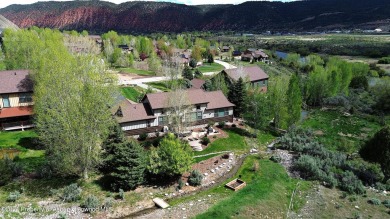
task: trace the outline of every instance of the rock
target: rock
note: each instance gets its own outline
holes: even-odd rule
[[[186,186],[189,186],[189,183],[185,183]]]
[[[211,197],[211,195],[208,195],[208,197]]]
[[[203,200],[198,200],[198,202],[201,202]]]
[[[215,170],[213,169],[210,171],[213,173],[215,173]]]
[[[167,192],[166,194],[165,192],[165,196],[168,196]]]
[[[211,181],[212,184],[216,183],[214,182],[216,181]]]
[[[149,193],[149,195],[153,195],[153,193]]]
[[[182,208],[183,211],[187,209],[186,208]]]
[[[204,173],[205,176],[208,176],[208,173]]]
[[[188,205],[193,206],[193,204],[191,203]]]
[[[173,192],[172,196],[176,196],[175,192],[174,194]]]
[[[218,170],[220,168],[217,167],[214,169]]]
[[[182,190],[177,191],[180,193],[181,193],[185,192]]]
[[[359,209],[359,206],[355,206],[356,209]]]

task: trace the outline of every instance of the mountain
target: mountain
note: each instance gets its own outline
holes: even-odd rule
[[[91,32],[98,33],[114,30],[124,33],[139,32],[166,32],[199,31],[219,31],[223,30],[260,32],[265,31],[282,31],[286,32],[303,31],[318,31],[338,29],[351,29],[358,28],[365,29],[386,28],[390,27],[390,0],[305,0],[286,3],[261,1],[253,2],[247,2],[237,5],[207,5],[191,6],[162,2],[128,2],[117,5],[109,2],[99,1],[38,2],[30,5],[11,5],[0,10],[2,15],[22,28],[34,26],[64,29],[87,30]]]

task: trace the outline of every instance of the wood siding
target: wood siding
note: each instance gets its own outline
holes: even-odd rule
[[[25,93],[14,93],[10,94],[0,94],[0,108],[3,108],[3,95],[8,95],[9,97],[10,107],[14,107],[27,106],[33,105],[33,102],[21,103],[19,101],[19,96],[22,94],[27,94]]]

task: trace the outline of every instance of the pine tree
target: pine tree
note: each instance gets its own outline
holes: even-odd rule
[[[203,77],[203,73],[198,69],[196,69],[194,74],[194,78],[197,78],[198,79]]]
[[[193,74],[191,70],[188,66],[184,66],[186,67],[184,68],[182,74],[183,78],[190,80],[194,79],[193,78]]]
[[[112,172],[108,175],[112,178],[112,184],[111,182],[112,189],[116,190],[121,189],[125,190],[132,189],[144,182],[144,177],[146,165],[145,161],[146,159],[145,153],[143,148],[137,142],[133,141],[128,141],[123,143],[119,143],[114,146],[113,154],[113,158],[110,163],[113,168]]]
[[[234,114],[237,117],[241,116],[241,115],[244,111],[245,102],[246,96],[246,92],[244,82],[242,78],[240,77],[237,82],[233,84],[232,88],[229,90],[228,97],[229,101],[236,105],[235,107]]]
[[[287,120],[288,126],[294,125],[293,124],[300,120],[301,114],[302,98],[301,91],[299,85],[299,80],[298,76],[295,74],[291,76],[287,92],[287,103],[288,121]]]
[[[102,157],[102,162],[100,166],[99,165],[99,170],[104,173],[108,173],[112,171],[113,170],[113,166],[111,166],[112,160],[115,159],[114,154],[114,150],[117,145],[120,144],[124,143],[126,139],[125,138],[124,134],[121,128],[118,124],[114,123],[115,124],[110,127],[110,131],[109,135],[102,145],[103,150]]]

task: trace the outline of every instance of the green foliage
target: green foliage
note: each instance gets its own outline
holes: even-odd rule
[[[6,185],[7,184],[11,181],[13,177],[12,168],[12,160],[6,157],[4,160],[4,158],[0,159],[0,186]]]
[[[118,195],[121,200],[124,200],[125,199],[125,195],[124,190],[120,188],[118,194]]]
[[[390,154],[390,127],[386,126],[379,131],[369,140],[366,143],[359,152],[361,156],[365,159],[369,161],[378,163],[381,165],[383,172],[388,179],[390,176],[390,158],[389,160]]]
[[[234,113],[235,116],[238,117],[244,112],[246,96],[246,92],[244,82],[242,78],[240,77],[233,85],[230,89],[228,94],[228,98],[231,103],[235,104]]]
[[[100,202],[98,198],[92,195],[89,195],[85,201],[83,203],[82,207],[86,209],[87,212],[94,212],[98,211],[101,206],[100,207]]]
[[[185,66],[185,68],[183,70],[182,74],[183,78],[190,80],[194,79],[193,78],[193,74],[190,68],[187,67],[189,66]]]
[[[11,192],[7,198],[7,200],[5,201],[10,202],[16,202],[21,196],[20,192],[18,191],[15,191]]]
[[[390,199],[386,199],[388,200],[384,200],[382,203],[385,207],[390,208]]]
[[[179,175],[187,171],[189,171],[193,162],[192,154],[193,154],[191,147],[189,146],[187,142],[183,142],[172,134],[168,134],[160,143],[159,148],[152,147],[150,151],[149,156],[147,168],[150,173],[158,175],[167,176],[171,177]]]
[[[379,82],[372,88],[373,93],[375,94],[376,98],[375,108],[380,111],[385,112],[390,112],[390,78],[388,77],[384,77],[386,78],[381,78]]]
[[[218,123],[217,127],[220,128],[224,128],[226,124],[224,123],[226,122],[222,121]]]
[[[382,58],[378,60],[378,64],[390,64],[390,57],[382,57]]]
[[[359,179],[350,171],[346,171],[341,174],[341,178],[340,183],[339,185],[341,189],[348,192],[352,194],[354,193],[359,194],[363,194],[365,193],[365,189],[363,185]]]
[[[203,77],[203,73],[198,69],[196,69],[194,73],[194,78],[195,78],[199,79]]]
[[[197,170],[193,170],[190,175],[188,179],[188,183],[193,186],[200,186],[202,182],[203,178],[203,175]]]
[[[351,81],[350,86],[351,87],[356,89],[361,88],[365,90],[369,89],[368,88],[368,78],[367,80],[366,76],[358,76],[354,77]]]
[[[80,187],[75,183],[68,185],[63,190],[61,197],[61,199],[65,202],[74,202],[80,199],[80,196],[82,191]]]
[[[290,126],[294,124],[299,121],[301,116],[302,98],[301,91],[299,85],[299,80],[298,76],[295,74],[291,76],[288,87],[287,94],[287,108],[288,118],[287,125]]]
[[[211,64],[212,63],[214,63],[214,58],[212,54],[208,54],[207,61],[207,62]]]
[[[282,129],[287,127],[287,117],[288,119],[286,99],[287,88],[286,84],[288,84],[288,78],[283,76],[281,77],[275,77],[271,80],[269,84],[268,97],[270,100],[270,104],[271,118],[273,118],[273,125],[277,128],[282,128]]]
[[[203,145],[208,145],[210,143],[210,139],[209,138],[205,136],[206,137],[203,137],[201,141]]]
[[[144,182],[144,177],[146,165],[145,161],[146,159],[146,155],[143,148],[135,141],[131,141],[129,142],[119,143],[115,145],[113,150],[112,157],[110,161],[107,165],[112,167],[112,171],[109,173],[111,184],[112,190],[117,190],[120,188],[125,190],[132,189]]]
[[[177,185],[178,190],[182,189],[185,184],[184,183],[182,179],[180,178],[178,181],[178,187]]]
[[[194,69],[194,67],[195,69],[197,65],[197,61],[195,59],[191,59],[189,63],[189,66]]]
[[[381,201],[379,199],[375,198],[371,198],[368,200],[368,204],[369,203],[373,205],[380,205],[381,203]]]
[[[138,140],[142,141],[147,140],[145,139],[149,136],[148,135],[147,133],[143,133],[139,135]]]
[[[248,90],[245,102],[245,109],[243,114],[243,118],[244,118],[247,124],[256,129],[263,129],[267,127],[272,118],[271,117],[272,112],[271,114],[270,98],[268,98],[268,93],[264,92],[262,92],[257,88],[253,89]]]

